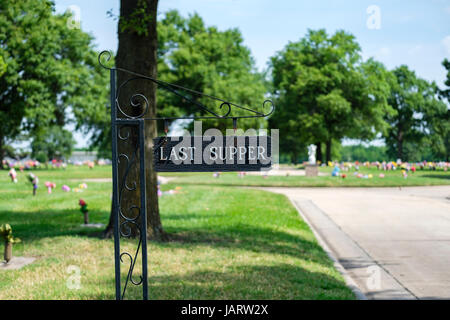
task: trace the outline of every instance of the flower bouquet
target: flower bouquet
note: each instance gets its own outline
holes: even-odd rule
[[[48,181],[44,183],[46,184],[45,185],[47,189],[49,194],[53,193],[52,192],[52,189],[56,187],[56,184]]]
[[[38,187],[39,180],[37,176],[36,177],[33,173],[29,173],[28,175],[28,179],[33,186],[33,196],[37,195],[36,194],[36,191]]]
[[[89,222],[88,211],[87,207],[87,203],[82,199],[80,199],[79,202],[80,207],[80,211],[83,213],[84,217],[84,224],[88,224]]]

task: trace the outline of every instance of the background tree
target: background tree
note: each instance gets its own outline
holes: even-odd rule
[[[346,161],[368,161],[372,162],[377,161],[383,161],[388,160],[386,153],[386,146],[366,146],[359,144],[360,145],[343,146],[341,152],[341,159],[339,160]]]
[[[450,62],[448,59],[444,59],[444,60],[442,63],[447,72],[445,83],[446,88],[439,93],[441,93],[441,97],[446,98],[450,103]]]
[[[45,133],[35,138],[31,144],[32,154],[31,152],[32,157],[36,158],[39,162],[46,162],[53,159],[66,159],[71,155],[75,142],[71,132],[60,127],[55,125],[53,125],[45,131]]]
[[[330,36],[322,29],[317,31],[309,30],[306,36],[298,42],[290,43],[281,51],[271,59],[274,94],[276,98],[277,111],[271,119],[271,126],[280,129],[284,136],[289,135],[300,145],[317,144],[317,160],[322,161],[322,144],[325,144],[326,162],[331,160],[333,140],[339,141],[345,137],[368,140],[373,139],[378,132],[386,130],[387,125],[383,118],[383,114],[392,112],[386,101],[389,93],[389,86],[387,80],[389,74],[380,63],[372,60],[363,63],[360,54],[360,48],[353,35],[340,31]]]
[[[6,64],[3,59],[1,53],[0,55],[0,77],[5,73],[6,69]],[[0,51],[1,52],[1,49]]]
[[[423,157],[423,159],[434,160],[440,160],[449,161],[450,149],[450,110],[445,103],[432,103],[429,107],[425,109],[423,116],[424,124],[426,128],[426,135],[423,141],[425,145],[429,146],[431,153],[429,157]]]
[[[106,89],[107,77],[98,76],[99,71],[97,60],[97,54],[93,48],[92,37],[78,29],[68,27],[68,21],[71,16],[68,12],[64,14],[54,14],[53,2],[45,0],[25,0],[21,1],[5,0],[0,2],[0,54],[7,66],[6,71],[0,79],[0,143],[0,162],[3,158],[5,146],[15,140],[19,133],[24,133],[31,139],[41,136],[49,128],[56,125],[61,128],[69,122],[78,119],[79,128],[83,123],[90,109],[95,109],[103,102],[103,108],[107,93]],[[69,119],[73,112],[77,118]]]
[[[158,39],[159,43],[158,56],[158,67],[160,79],[210,95],[218,97],[246,107],[256,108],[262,112],[262,104],[266,90],[263,80],[263,76],[256,71],[255,64],[249,49],[244,45],[242,35],[238,29],[232,29],[220,31],[214,26],[207,27],[198,14],[189,15],[187,19],[181,16],[175,9],[166,13],[164,17],[158,24]],[[159,89],[158,96],[159,105],[158,116],[209,115],[185,99]],[[219,114],[224,114],[225,110],[219,110],[220,103],[185,92],[182,93],[188,97],[203,104]],[[239,120],[238,128],[257,128],[266,127],[266,120],[262,118]],[[203,122],[203,128],[213,127],[221,129],[232,128],[232,122],[215,119]],[[235,108],[231,111],[233,115],[249,114],[248,111]]]
[[[442,63],[447,72],[445,83],[446,87],[445,89],[439,91],[439,95],[441,99],[447,102],[447,108],[442,108],[440,113],[436,117],[432,117],[435,123],[434,122],[432,133],[431,143],[433,147],[435,154],[442,159],[448,162],[450,157],[450,109],[448,105],[450,102],[450,60],[445,59]]]
[[[425,160],[420,152],[425,144],[434,144],[435,149],[442,148],[438,145],[442,143],[440,135],[445,128],[445,123],[441,121],[447,116],[447,105],[438,99],[437,94],[438,90],[434,83],[430,83],[416,76],[414,71],[409,70],[407,66],[403,65],[393,70],[395,78],[391,83],[391,93],[388,101],[395,111],[395,113],[386,115],[385,119],[390,126],[385,137],[388,155],[394,158],[398,158],[403,161],[414,160]]]

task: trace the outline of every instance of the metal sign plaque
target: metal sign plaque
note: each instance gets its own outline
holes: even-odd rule
[[[159,172],[210,172],[251,171],[270,170],[272,163],[271,136],[188,136],[186,137],[158,137],[154,139],[154,144],[153,153],[155,170]]]

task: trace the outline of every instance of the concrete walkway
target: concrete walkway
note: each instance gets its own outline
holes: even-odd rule
[[[432,187],[384,188],[262,188],[266,190],[287,195],[316,232],[321,237],[345,270],[369,299],[450,299],[450,186]]]

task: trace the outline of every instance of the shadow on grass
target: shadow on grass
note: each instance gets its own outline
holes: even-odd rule
[[[166,245],[184,248],[194,245],[199,246],[210,246],[208,247],[242,250],[258,253],[263,253],[285,255],[331,266],[331,262],[327,259],[325,254],[317,242],[307,240],[298,235],[292,235],[288,233],[267,228],[258,227],[240,224],[233,227],[229,227],[225,228],[216,226],[209,228],[197,228],[193,227],[187,228],[167,228],[171,241]]]
[[[0,212],[0,221],[7,221],[13,228],[15,235],[23,240],[33,240],[47,237],[70,236],[100,236],[98,233],[104,229],[95,229],[83,227],[83,216],[79,210],[73,209],[56,210],[52,209],[47,209],[42,211],[29,212],[17,211],[4,211]],[[109,211],[103,211],[99,212],[90,212],[89,217],[91,223],[100,223],[107,224],[109,216]]]
[[[324,273],[309,271],[299,266],[283,264],[269,266],[259,265],[230,266],[222,272],[207,270],[189,272],[179,275],[158,275],[149,277],[149,298],[154,300],[169,299],[237,299],[241,300],[252,299],[284,299],[288,300],[301,299],[354,299],[352,292],[346,287],[344,283]],[[142,287],[130,285],[127,290],[125,299],[142,299]],[[109,296],[92,294],[89,298],[96,299],[114,299],[114,292]],[[108,286],[115,282],[112,276],[108,282]]]
[[[288,233],[267,228],[241,224],[223,227],[213,224],[211,226],[165,227],[171,240],[167,242],[158,242],[158,246],[165,246],[185,248],[192,246],[206,246],[249,251],[259,253],[265,253],[287,255],[322,264],[331,265],[318,243]],[[0,213],[1,220],[6,221],[13,226],[15,235],[25,241],[31,241],[49,237],[70,236],[80,236],[101,238],[102,229],[92,229],[83,227],[82,214],[77,210],[46,210],[31,213],[27,212],[8,211]],[[109,216],[109,211],[103,211],[90,215],[90,220],[94,222],[100,222],[107,224]],[[180,220],[198,219],[199,215],[187,215],[182,217],[178,215],[167,215],[163,220],[175,219]],[[207,218],[203,214],[200,218]]]
[[[427,175],[422,175],[419,177],[428,178],[432,178],[446,180],[450,180],[450,174],[443,174],[437,175],[425,174]]]

